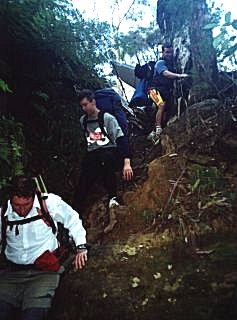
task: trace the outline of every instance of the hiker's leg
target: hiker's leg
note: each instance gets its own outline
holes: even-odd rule
[[[161,106],[157,107],[156,120],[156,126],[158,126],[162,127],[164,114],[165,110],[165,103],[161,104],[159,105]]]
[[[117,197],[117,187],[116,170],[120,164],[120,158],[116,152],[114,148],[113,150],[105,150],[104,155],[103,165],[101,171],[102,171],[104,184],[106,188],[108,195],[109,200],[108,205],[109,210],[108,211],[108,225],[105,227],[104,232],[105,233],[111,232],[117,223],[115,207],[119,206],[119,203]]]
[[[0,320],[19,319],[18,314],[21,308],[24,293],[24,289],[25,271],[14,271],[9,267],[0,270]]]
[[[83,215],[83,213],[89,193],[94,183],[98,176],[99,167],[98,166],[98,161],[95,153],[93,152],[89,152],[84,159],[81,166],[81,174],[80,172],[79,182],[75,190],[73,200],[72,207],[81,215]]]
[[[16,314],[17,310],[15,306],[7,302],[0,300],[0,319],[2,320],[17,319]]]
[[[45,320],[47,319],[48,311],[50,309],[46,308],[29,308],[22,311],[22,315],[21,320]]]
[[[60,272],[45,272],[33,270],[29,270],[25,285],[24,297],[22,305],[22,312],[23,316],[22,320],[45,320],[52,303],[52,299],[54,298],[56,288],[58,287],[60,279]]]
[[[118,161],[118,159],[116,159],[115,150],[108,150],[104,149],[102,154],[101,152],[101,165],[100,169],[103,180],[104,185],[107,191],[109,198],[110,199],[114,197],[117,197],[117,188],[116,167],[116,161]]]
[[[161,92],[161,95],[164,102],[164,108],[161,120],[161,127],[164,128],[165,128],[170,117],[171,113],[171,104],[172,106],[171,92],[169,91],[165,91],[165,90]]]
[[[87,170],[84,168],[83,168],[80,174],[78,186],[76,187],[73,198],[72,207],[81,215],[85,208],[87,198],[93,182],[93,173],[91,170]]]
[[[149,90],[148,94],[151,101],[155,104],[157,108],[156,119],[155,126],[160,126],[160,128],[162,124],[162,120],[164,109],[164,101],[162,95],[161,96],[160,91],[154,88],[154,89]]]
[[[155,127],[152,132],[151,131],[147,138],[147,139],[152,141],[152,143],[156,145],[160,140],[160,136],[162,132],[163,122],[165,107],[165,101],[159,90],[155,89],[151,89],[149,92],[149,96],[151,100],[155,105],[157,109],[155,121]]]
[[[105,187],[107,191],[109,199],[116,197],[117,197],[117,184],[116,175],[114,171],[113,171],[109,169],[111,168],[107,167],[104,181]]]

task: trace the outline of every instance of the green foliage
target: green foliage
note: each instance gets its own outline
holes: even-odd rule
[[[227,25],[231,24],[231,12],[227,12],[225,15],[225,24]]]
[[[211,30],[216,27],[219,26],[214,22],[206,24],[203,28],[205,30]]]
[[[156,51],[157,45],[161,40],[161,35],[158,28],[153,25],[152,24],[149,28],[145,28],[141,27],[134,31],[130,31],[127,33],[119,33],[115,46],[115,47],[119,53],[119,59],[124,60],[127,54],[130,57],[142,57],[142,61],[147,61],[153,59],[153,60],[157,58],[157,53]]]
[[[167,1],[159,1],[157,5],[157,17],[158,23],[162,33],[165,35],[166,40],[172,42],[177,31],[177,30],[181,29],[183,25],[189,24],[192,18],[193,8],[194,5],[193,1],[187,0],[169,0]]]
[[[151,225],[154,221],[157,215],[157,212],[151,209],[145,209],[141,214],[141,216],[144,221],[146,225]]]
[[[223,13],[219,8],[216,12],[215,17],[216,17],[215,21],[210,29],[218,30],[218,34],[214,37],[213,42],[214,47],[216,51],[219,64],[223,69],[227,62],[230,66],[231,65],[235,68],[237,60],[237,47],[236,40],[237,38],[235,30],[237,29],[237,19],[232,20],[231,16],[231,12],[225,13],[224,19],[224,23],[221,24],[221,17]]]
[[[63,64],[64,72],[68,72],[76,78],[78,77],[70,64],[73,63],[82,63],[90,69],[94,68],[99,64],[104,63],[107,59],[106,53],[108,48],[105,48],[109,41],[105,41],[109,32],[109,26],[105,23],[101,23],[97,21],[86,21],[78,11],[74,9],[70,1],[64,0],[59,1],[55,0],[44,0],[40,1],[32,0],[26,0],[22,1],[6,1],[0,3],[0,25],[1,29],[0,33],[3,42],[6,46],[6,55],[12,45],[10,56],[5,58],[9,59],[14,57],[14,54],[22,50],[21,55],[26,56],[30,56],[29,63],[33,62],[32,59],[40,58],[44,60],[52,58],[50,69],[61,69]],[[40,60],[34,62],[40,65]]]
[[[196,164],[192,166],[191,171],[191,191],[194,192],[198,189],[198,192],[203,194],[207,194],[216,190],[223,188],[223,182],[222,175],[220,171],[217,167],[207,167]]]
[[[111,1],[108,4],[108,13],[107,20],[112,22],[110,23],[111,28],[107,26],[107,32],[101,31],[96,27],[99,33],[104,35],[103,44],[103,53],[107,56],[107,60],[116,59],[124,62],[127,58],[134,58],[139,53],[145,56],[147,49],[153,52],[154,48],[153,44],[156,45],[155,41],[158,38],[154,36],[157,32],[157,26],[155,22],[155,18],[156,6],[152,7],[155,2],[150,0],[134,0],[128,3],[124,0],[120,2],[116,1]],[[138,26],[141,25],[140,21],[145,21],[144,25],[151,25],[147,28]],[[91,30],[93,30],[93,25],[97,20],[95,19],[91,22],[92,26]],[[121,32],[126,23],[126,32]],[[95,8],[99,8],[97,0],[95,3]],[[153,53],[153,59],[155,57]],[[131,64],[131,61],[127,62]],[[104,28],[106,28],[105,24]],[[149,36],[149,34],[153,35]]]
[[[0,150],[1,148],[0,157],[0,189],[5,187],[10,178],[14,175],[21,174],[23,171],[24,149],[25,145],[24,137],[21,124],[16,122],[13,118],[7,118],[3,116],[0,119]]]
[[[236,30],[237,30],[237,19],[234,19],[231,24],[232,27]]]
[[[83,63],[91,68],[98,68],[98,65],[108,62],[110,58],[110,53],[112,45],[110,35],[110,31],[111,33],[110,27],[107,23],[103,22],[94,21],[88,20],[90,21],[85,21],[81,18],[82,19],[78,20],[74,27],[75,34],[78,34],[80,41],[77,42],[77,49],[76,53],[80,61],[83,61]]]
[[[12,93],[12,90],[10,89],[8,85],[4,80],[0,78],[0,89],[4,92]]]
[[[75,92],[74,85],[94,89],[104,85],[104,80],[99,78],[96,65],[101,64],[108,60],[108,47],[106,39],[110,27],[105,23],[86,21],[80,13],[73,8],[71,1],[63,0],[24,0],[20,1],[0,1],[0,30],[1,44],[4,49],[0,51],[0,72],[6,81],[0,83],[0,91],[10,92],[9,86],[14,91],[9,99],[9,95],[4,95],[4,113],[12,115],[16,120],[23,123],[26,142],[23,146],[8,132],[9,140],[3,139],[1,134],[1,143],[4,147],[0,157],[8,176],[16,172],[21,171],[20,158],[19,154],[23,154],[23,149],[28,156],[27,161],[27,170],[39,173],[47,168],[52,175],[60,169],[60,177],[64,178],[67,171],[71,170],[73,160],[80,158],[84,151],[81,131],[79,127],[79,120],[80,112]],[[11,117],[12,127],[14,121]],[[16,121],[15,126],[19,126]]]

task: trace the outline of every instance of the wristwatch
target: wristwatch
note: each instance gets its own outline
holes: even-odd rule
[[[77,246],[76,247],[77,251],[87,251],[87,245],[85,244],[81,244]]]

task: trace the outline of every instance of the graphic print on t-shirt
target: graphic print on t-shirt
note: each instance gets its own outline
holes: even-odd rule
[[[107,136],[106,136],[102,133],[100,128],[98,127],[92,132],[88,132],[87,139],[88,146],[89,145],[96,143],[99,146],[103,146],[108,144],[110,141]],[[106,127],[105,130],[106,132]]]

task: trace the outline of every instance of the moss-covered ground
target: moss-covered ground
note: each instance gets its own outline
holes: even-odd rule
[[[55,320],[92,320],[96,319],[127,320],[157,320],[232,320],[237,319],[237,309],[236,305],[237,293],[237,235],[224,233],[207,236],[202,242],[202,248],[193,250],[188,244],[177,241],[170,242],[164,234],[158,237],[154,234],[148,234],[123,244],[114,242],[112,245],[96,246],[91,249],[88,265],[84,270],[77,272],[72,271],[66,274],[57,293],[51,318]]]

